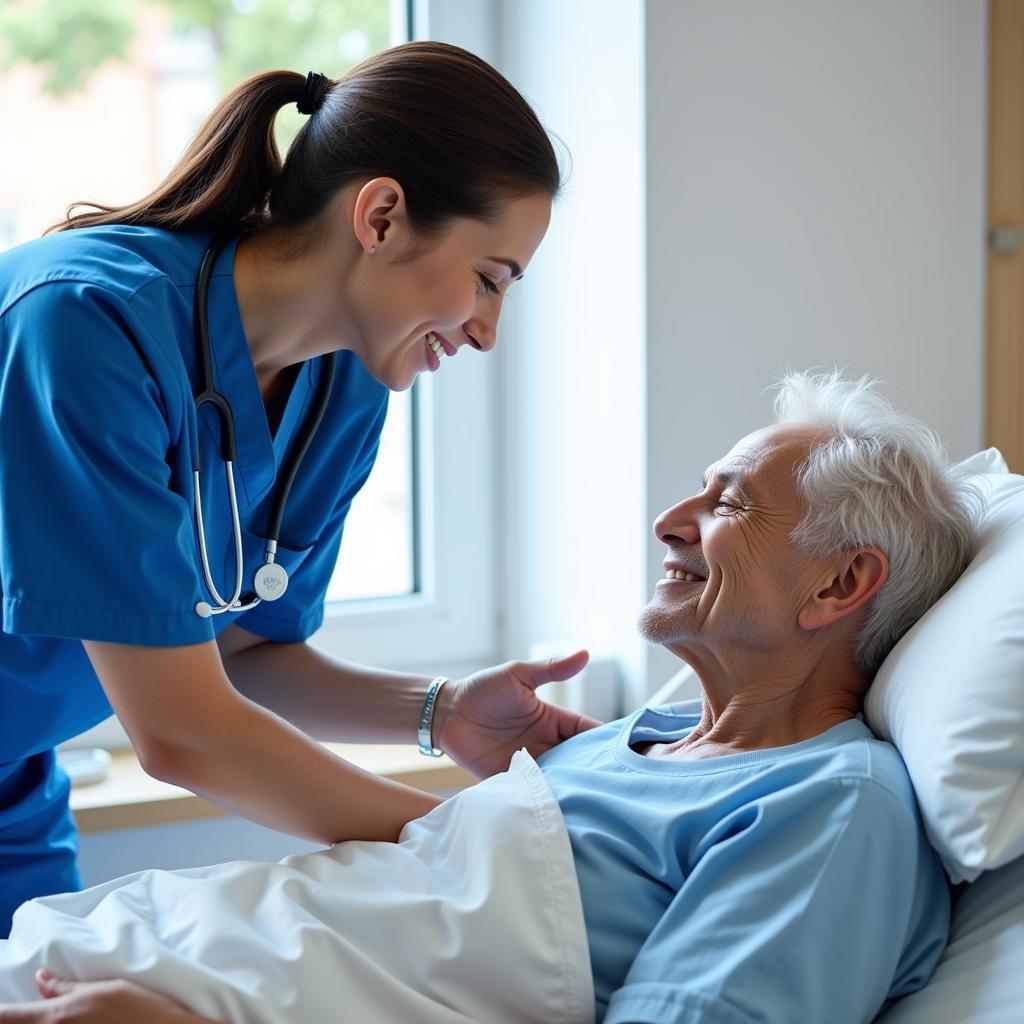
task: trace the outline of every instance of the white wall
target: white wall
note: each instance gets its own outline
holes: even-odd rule
[[[663,549],[648,533],[654,515],[695,487],[705,466],[771,414],[764,388],[785,368],[834,363],[887,380],[900,404],[934,425],[958,453],[976,449],[982,442],[985,6],[980,0],[651,0],[644,3],[506,0],[498,43],[502,67],[570,146],[574,178],[507,326],[502,384],[505,432],[506,643],[514,655],[534,640],[562,634],[617,651],[627,666],[628,702],[638,701],[672,671],[672,659],[660,650],[638,655],[632,622],[660,574]]]
[[[985,12],[984,0],[772,0],[653,0],[647,4],[647,414],[648,518],[695,486],[705,466],[744,433],[766,422],[769,405],[761,390],[787,365],[837,364],[888,381],[902,406],[932,424],[960,454],[981,447],[983,423],[983,352]],[[661,651],[650,660],[654,677],[666,674],[672,660]],[[648,564],[657,567],[663,549],[652,540]]]

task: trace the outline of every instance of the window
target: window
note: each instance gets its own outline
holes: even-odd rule
[[[326,596],[328,603],[413,594],[417,590],[415,509],[414,434],[416,385],[412,391],[391,396],[374,469],[367,482],[354,500],[345,524],[338,562]]]

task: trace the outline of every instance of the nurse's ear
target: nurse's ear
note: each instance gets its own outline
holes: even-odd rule
[[[377,177],[365,183],[356,195],[352,215],[355,236],[364,253],[378,252],[386,248],[397,253],[401,251],[401,236],[406,234],[408,222],[404,191],[395,179],[387,177]]]

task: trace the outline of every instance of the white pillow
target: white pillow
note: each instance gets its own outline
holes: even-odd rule
[[[959,580],[900,641],[880,668],[865,701],[866,718],[875,733],[894,743],[906,761],[929,837],[954,882],[972,881],[983,871],[999,867],[1024,854],[1024,477],[1009,473],[997,449],[988,449],[961,463],[986,495],[987,503],[978,552]]]

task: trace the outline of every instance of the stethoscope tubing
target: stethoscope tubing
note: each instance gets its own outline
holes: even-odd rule
[[[308,419],[300,442],[289,458],[284,476],[277,489],[265,542],[265,563],[256,576],[258,590],[260,576],[274,565],[272,573],[280,589],[272,594],[264,588],[263,598],[255,593],[241,601],[244,573],[242,536],[233,471],[237,450],[233,413],[227,398],[214,387],[208,313],[210,280],[217,258],[229,240],[215,240],[204,253],[197,279],[194,307],[194,323],[201,387],[194,396],[197,424],[193,477],[196,527],[201,565],[205,584],[216,605],[201,600],[194,608],[201,617],[248,610],[265,600],[275,600],[283,594],[288,579],[286,571],[275,563],[280,528],[287,499],[301,463],[320,425],[330,399],[336,362],[336,352],[327,353],[320,380],[316,404]],[[214,582],[209,563],[202,510],[200,474],[202,467],[198,428],[198,413],[203,404],[213,405],[221,425],[221,456],[225,466],[236,562],[236,572],[233,593],[229,601],[224,600]]]
[[[212,579],[205,542],[205,529],[202,515],[201,494],[199,471],[195,470],[194,475],[196,521],[202,568],[206,585],[217,606],[210,606],[211,615],[228,610],[247,610],[260,602],[258,598],[245,605],[239,603],[244,573],[237,572],[234,593],[229,601],[224,601]],[[241,565],[243,558],[240,523],[237,507],[237,500],[233,476],[233,464],[228,460],[225,465],[232,518],[235,547],[236,565]]]

